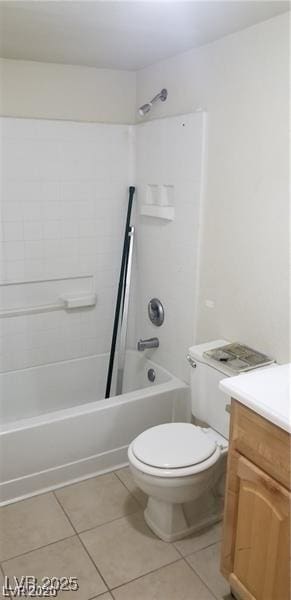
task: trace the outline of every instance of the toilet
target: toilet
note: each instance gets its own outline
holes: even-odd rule
[[[128,450],[130,468],[136,484],[149,497],[144,514],[146,522],[155,534],[163,540],[169,542],[180,539],[214,523],[222,519],[224,479],[228,446],[229,425],[228,398],[218,388],[220,380],[233,374],[226,365],[204,357],[203,352],[227,344],[224,339],[190,347],[188,357],[191,367],[191,379],[190,383],[192,414],[196,424],[173,422],[155,426],[145,431],[132,441]]]

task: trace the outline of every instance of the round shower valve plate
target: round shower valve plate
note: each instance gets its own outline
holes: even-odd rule
[[[157,326],[161,326],[163,324],[164,320],[164,310],[163,306],[161,302],[158,298],[153,298],[149,301],[148,306],[148,312],[149,318],[152,323]]]

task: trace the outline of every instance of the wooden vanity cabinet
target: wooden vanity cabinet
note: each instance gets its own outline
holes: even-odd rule
[[[240,600],[291,600],[290,579],[290,503],[291,499],[290,486],[290,435],[286,432],[236,401],[232,399],[231,411],[230,444],[227,469],[226,496],[221,564],[221,572],[228,579],[233,595]]]

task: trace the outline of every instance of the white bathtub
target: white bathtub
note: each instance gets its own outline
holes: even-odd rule
[[[170,421],[188,421],[190,417],[190,403],[188,386],[138,352],[130,351],[127,354],[123,394],[106,400],[104,396],[108,356],[100,355],[6,373],[0,375],[0,504],[4,504],[123,466],[127,463],[127,447],[134,437],[151,426]],[[153,384],[148,381],[147,370],[153,367],[157,375]]]

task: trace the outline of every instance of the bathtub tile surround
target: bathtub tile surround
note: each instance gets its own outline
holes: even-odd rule
[[[48,280],[49,292],[54,294],[52,279],[89,274],[93,276],[94,288],[98,295],[98,302],[95,309],[69,314],[57,312],[18,317],[9,321],[0,319],[0,335],[5,353],[0,359],[0,369],[6,371],[108,351],[109,347],[123,230],[123,224],[126,207],[131,137],[131,127],[124,125],[112,125],[26,119],[1,118],[0,123],[2,138],[3,159],[0,209],[1,215],[1,289],[5,282],[24,281],[24,294],[30,294],[29,280]],[[74,281],[68,281],[66,291],[70,294],[74,289]],[[48,303],[44,293],[42,304]],[[59,291],[55,288],[55,302]]]
[[[190,420],[188,391],[182,380],[188,381],[189,369],[185,357],[186,348],[193,342],[197,299],[198,261],[206,124],[205,113],[198,113],[162,119],[133,126],[6,118],[1,119],[4,155],[2,195],[1,199],[3,275],[0,285],[1,302],[5,308],[53,303],[62,295],[85,290],[97,293],[96,307],[70,311],[61,310],[0,319],[0,371],[1,401],[0,450],[3,458],[1,467],[0,502],[6,503],[121,467],[127,463],[127,446],[144,429],[166,422]],[[135,211],[136,241],[129,323],[128,346],[135,349],[138,337],[160,336],[160,348],[135,355],[134,368],[126,366],[124,393],[118,401],[103,401],[125,218],[128,186],[133,180],[137,185],[137,205]],[[147,186],[156,186],[164,191],[158,201],[169,202],[174,209],[174,221],[167,222],[140,214],[140,207],[147,199]],[[165,307],[165,322],[158,332],[147,318],[148,299],[159,296]],[[149,365],[156,370],[155,384],[148,383],[147,372]],[[146,362],[150,357],[156,358],[156,363]]]
[[[159,296],[166,305],[166,325],[159,330],[161,345],[155,355],[160,363],[187,380],[188,372],[184,360],[184,350],[193,342],[197,284],[200,206],[205,129],[205,114],[198,113],[180,117],[171,117],[133,126],[6,118],[0,120],[3,151],[3,178],[0,208],[2,225],[1,246],[1,289],[8,283],[22,282],[23,290],[18,297],[18,302],[32,291],[30,281],[46,280],[38,292],[43,294],[43,304],[49,303],[44,291],[47,282],[49,298],[58,295],[54,279],[88,274],[93,276],[93,288],[98,294],[97,308],[68,314],[58,312],[24,316],[0,321],[0,337],[5,352],[0,358],[0,370],[7,371],[105,352],[109,349],[127,199],[127,188],[136,162],[136,176],[138,213],[146,199],[148,186],[155,186],[171,192],[160,201],[169,201],[175,208],[175,220],[169,223],[139,214],[135,217],[137,226],[134,281],[136,289],[130,311],[130,346],[135,348],[137,338],[157,333],[147,319],[147,303],[151,296]],[[74,291],[74,281],[68,280],[65,292]],[[183,312],[179,309],[182,298]],[[174,317],[179,312],[179,321]]]
[[[124,511],[124,497],[120,494],[108,499],[108,477],[100,476],[83,483],[82,500],[89,511],[92,499],[92,481],[98,487],[99,495],[115,510],[111,515],[113,520],[82,533],[78,532],[71,519],[73,513],[62,493],[66,490],[73,497],[76,487],[72,485],[54,494],[47,494],[0,508],[0,518],[3,523],[7,520],[13,540],[2,539],[0,569],[0,585],[2,573],[10,577],[31,573],[40,578],[50,572],[57,576],[67,573],[78,578],[80,587],[79,591],[65,594],[71,599],[88,600],[92,598],[122,600],[147,600],[155,596],[162,599],[184,600],[225,600],[224,592],[218,571],[218,558],[216,548],[216,527],[192,537],[192,545],[189,549],[195,551],[184,559],[179,548],[180,543],[168,544],[156,538],[144,523],[142,512],[144,498],[139,505],[132,494],[133,482],[127,468],[111,473],[109,478],[116,478],[137,510],[126,517],[118,517]],[[104,519],[104,507],[100,501],[94,515],[99,523]],[[211,577],[207,582],[204,575],[203,551]],[[51,532],[49,537],[44,527],[48,512]],[[25,538],[25,544],[19,545],[16,536]],[[35,529],[32,535],[32,523]]]
[[[64,508],[74,527],[79,532],[86,530],[132,513],[138,510],[139,506],[137,502],[114,473],[110,473],[70,486],[64,488],[56,491],[56,496]]]

